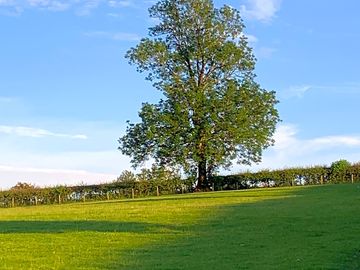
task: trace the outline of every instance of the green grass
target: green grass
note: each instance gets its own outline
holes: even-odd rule
[[[299,188],[260,189],[247,191],[206,193],[124,201],[118,201],[4,209],[0,209],[0,269],[177,269],[360,269],[360,185],[335,185]]]

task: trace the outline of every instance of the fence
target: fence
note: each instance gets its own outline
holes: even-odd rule
[[[10,207],[49,204],[59,204],[71,202],[79,202],[103,200],[124,199],[138,198],[150,196],[158,196],[167,194],[186,193],[191,192],[192,185],[187,184],[186,181],[178,179],[170,179],[166,181],[147,181],[147,180],[128,182],[116,182],[108,184],[94,185],[86,185],[69,187],[65,186],[60,186],[49,188],[42,188],[30,187],[19,189],[13,189],[0,192],[0,207]]]
[[[150,196],[158,196],[168,194],[188,193],[193,191],[194,183],[194,179],[181,180],[179,177],[170,177],[172,178],[150,179],[140,180],[136,179],[117,181],[108,184],[94,185],[83,185],[70,187],[64,186],[59,186],[48,188],[39,188],[29,185],[22,185],[26,188],[17,188],[0,192],[0,207],[10,207],[49,204],[59,204],[71,202],[138,198]],[[334,171],[331,167],[319,166],[303,168],[291,168],[280,170],[265,170],[254,173],[247,172],[234,175],[210,177],[208,182],[209,190],[233,190],[263,187],[298,186],[299,185],[316,185],[320,184],[345,182],[352,183],[360,181],[360,164],[350,165],[345,171]]]
[[[348,167],[343,171],[334,171],[333,168],[324,166],[319,166],[300,168],[291,168],[279,170],[263,170],[255,173],[247,172],[234,175],[222,176],[213,176],[210,181],[213,190],[222,190],[243,189],[259,187],[274,187],[287,186],[310,185],[317,185],[329,183],[352,183],[360,181],[360,165],[356,164]]]

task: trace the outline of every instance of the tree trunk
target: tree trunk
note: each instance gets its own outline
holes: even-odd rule
[[[206,160],[204,159],[198,163],[198,182],[196,188],[196,190],[204,190],[206,188],[207,176],[207,171]]]

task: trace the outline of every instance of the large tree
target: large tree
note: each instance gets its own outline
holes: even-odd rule
[[[144,103],[139,114],[142,122],[134,124],[129,123],[125,135],[119,139],[121,153],[132,156],[132,163],[136,167],[151,157],[159,166],[181,166],[186,172],[196,174],[198,181],[197,187],[202,190],[209,175],[221,167],[229,167],[235,159],[238,163],[249,164],[260,161],[263,149],[273,144],[272,136],[279,118],[275,106],[277,102],[275,92],[263,90],[255,80],[254,68],[255,59],[243,31],[244,26],[238,11],[232,7],[224,6],[219,9],[215,8],[211,0],[162,0],[149,9],[150,16],[160,23],[149,29],[149,37],[142,39],[136,47],[129,50],[126,56],[131,64],[135,64],[139,72],[147,72],[147,79],[153,82],[154,87],[161,91],[164,97],[158,104]]]

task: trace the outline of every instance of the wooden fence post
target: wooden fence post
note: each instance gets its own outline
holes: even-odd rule
[[[58,203],[61,204],[61,195],[59,193],[58,198]]]
[[[351,174],[351,179],[353,185],[354,182],[354,176],[355,175]]]
[[[321,175],[320,179],[320,183],[322,186],[323,182],[323,175]]]
[[[12,207],[15,207],[15,199],[16,198],[12,197]]]
[[[35,205],[39,204],[38,203],[38,200],[36,195],[34,199],[35,199]]]
[[[133,188],[132,189],[132,199],[136,198],[135,197],[135,192]]]
[[[110,196],[108,191],[107,194],[107,200],[110,200]]]
[[[157,191],[156,189],[157,195],[158,196],[160,196],[159,190],[159,186],[157,186]]]

